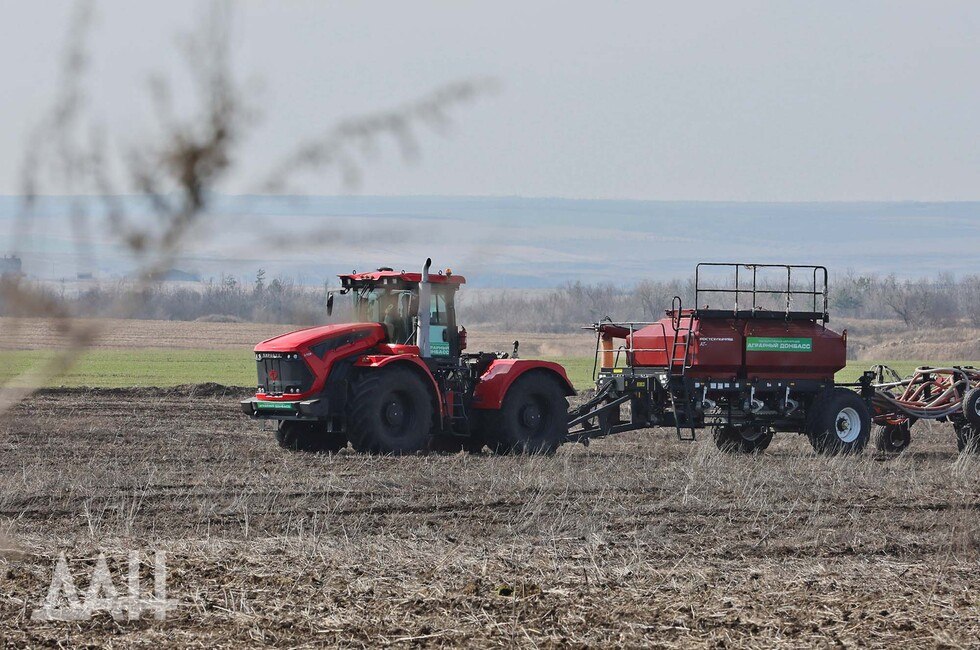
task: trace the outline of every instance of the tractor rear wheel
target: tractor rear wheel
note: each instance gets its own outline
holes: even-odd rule
[[[874,436],[875,447],[880,451],[887,453],[902,453],[910,446],[912,438],[911,435],[911,422],[907,420],[899,424],[891,424],[875,427]]]
[[[276,439],[280,446],[287,450],[315,453],[336,453],[347,447],[348,442],[345,434],[337,432],[328,432],[326,423],[318,422],[281,420],[278,425],[276,432]]]
[[[500,453],[525,454],[553,454],[564,440],[567,433],[568,413],[568,403],[564,393],[557,381],[543,374],[535,373],[520,378],[509,388],[500,411],[488,411],[484,434],[491,448]]]
[[[819,453],[826,455],[844,455],[861,453],[865,448],[870,438],[872,424],[870,410],[864,400],[855,392],[842,388],[833,388],[825,391],[817,396],[810,408],[806,432],[813,448]]]
[[[355,449],[362,453],[385,454],[411,454],[426,450],[430,443],[433,414],[433,400],[429,390],[418,375],[406,368],[390,367],[364,372],[356,381],[352,389],[349,436]]]
[[[955,425],[958,449],[960,453],[967,453],[980,454],[980,429],[968,423],[963,422]]]
[[[712,430],[715,443],[719,450],[728,453],[758,454],[764,452],[769,446],[773,439],[773,434],[768,427],[755,425],[755,426],[738,427],[730,425],[716,427]]]

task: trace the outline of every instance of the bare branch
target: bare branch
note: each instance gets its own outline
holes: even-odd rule
[[[317,172],[330,167],[339,167],[343,184],[349,188],[356,188],[361,182],[363,158],[371,159],[377,157],[385,140],[393,141],[405,161],[419,157],[418,129],[423,126],[439,133],[445,133],[451,125],[448,110],[472,101],[482,95],[495,90],[498,85],[492,80],[476,80],[451,83],[408,105],[370,115],[346,119],[312,141],[300,145],[270,172],[261,186],[267,191],[274,192],[288,191],[288,179],[301,172]]]
[[[236,146],[244,139],[250,115],[230,68],[230,4],[214,1],[199,30],[181,40],[198,100],[198,110],[186,116],[175,115],[170,99],[170,85],[160,76],[151,77],[150,89],[160,125],[155,144],[143,143],[112,157],[108,134],[86,114],[84,83],[88,60],[87,36],[93,17],[92,2],[79,2],[68,37],[58,96],[32,136],[24,162],[22,184],[25,201],[17,232],[28,233],[37,198],[46,193],[79,195],[95,193],[105,213],[98,228],[128,251],[138,260],[137,282],[114,301],[103,316],[130,317],[145,299],[152,282],[175,263],[192,229],[206,216],[213,191],[235,165]],[[445,133],[451,124],[448,110],[492,89],[493,83],[467,81],[448,85],[404,107],[343,121],[317,139],[300,146],[269,175],[264,188],[282,187],[293,173],[336,167],[343,187],[355,187],[360,181],[365,160],[378,156],[385,141],[392,141],[406,161],[419,157],[419,130]],[[49,361],[10,381],[0,402],[1,413],[33,390],[65,372],[98,336],[98,331],[74,319],[64,306],[24,282],[4,282],[0,299],[17,313],[55,320],[67,347]],[[70,219],[78,258],[95,265],[94,251],[88,246],[89,234],[96,230],[87,211],[90,202],[77,201],[71,206]],[[120,186],[111,170],[114,162],[125,172],[127,190],[135,190],[152,209],[152,222],[127,215],[125,202],[118,200]]]

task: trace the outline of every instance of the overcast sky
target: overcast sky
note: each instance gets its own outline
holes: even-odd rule
[[[248,193],[263,169],[294,144],[347,116],[405,103],[442,83],[488,75],[500,81],[500,91],[456,112],[451,137],[425,136],[420,161],[407,165],[393,153],[369,167],[361,193],[385,195],[506,195],[608,198],[789,201],[804,200],[980,200],[980,2],[900,1],[614,2],[610,1],[237,2],[233,50],[237,73],[255,84],[254,104],[262,114],[241,151],[244,164],[224,190]],[[93,111],[119,142],[138,140],[152,124],[146,81],[151,71],[184,78],[175,36],[200,21],[202,2],[102,0],[90,41],[94,69],[88,85]],[[61,1],[0,0],[0,126],[0,193],[14,194],[27,135],[56,90],[58,62],[72,3]],[[302,186],[308,193],[335,194],[341,189],[333,175]]]

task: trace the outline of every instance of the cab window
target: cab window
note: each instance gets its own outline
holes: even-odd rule
[[[449,321],[445,296],[434,292],[431,296],[431,308],[430,325],[449,326]]]

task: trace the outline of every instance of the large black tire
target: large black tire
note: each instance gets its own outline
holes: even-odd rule
[[[760,426],[738,427],[730,425],[714,428],[712,433],[717,448],[725,453],[758,454],[764,452],[769,446],[773,439],[773,433],[768,427]]]
[[[911,431],[911,422],[907,420],[901,424],[891,424],[875,427],[873,436],[875,446],[880,452],[897,454],[905,451],[910,445],[912,440]]]
[[[960,453],[967,453],[980,454],[980,430],[969,423],[960,423],[955,425],[958,449]]]
[[[484,435],[490,447],[498,453],[523,454],[552,454],[562,444],[567,434],[568,412],[568,402],[563,390],[556,379],[542,373],[531,373],[520,378],[509,388],[500,411],[486,411]]]
[[[342,433],[327,431],[326,423],[319,422],[281,420],[278,425],[276,432],[276,439],[280,446],[287,450],[315,453],[336,453],[347,447],[348,441],[346,435]]]
[[[433,418],[433,396],[421,378],[408,368],[392,367],[365,371],[356,381],[352,389],[349,436],[353,447],[361,453],[384,454],[411,454],[427,450],[430,444]]]
[[[855,392],[842,388],[833,388],[825,391],[817,396],[810,408],[807,424],[807,435],[814,449],[819,453],[826,455],[840,455],[859,454],[864,450],[870,438],[872,423],[870,410],[866,402]]]
[[[963,408],[967,422],[971,425],[974,431],[980,431],[980,386],[967,392],[964,398]]]

